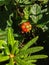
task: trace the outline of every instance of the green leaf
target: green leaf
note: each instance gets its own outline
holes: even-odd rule
[[[7,32],[7,42],[10,46],[11,44],[12,49],[13,48],[14,42],[14,38],[13,31],[11,27],[8,27]]]
[[[11,17],[13,17],[13,13],[12,12],[9,16],[9,19],[7,20],[7,24],[9,27],[12,26],[12,21]]]
[[[6,31],[4,31],[0,29],[0,40],[5,40],[6,38]]]
[[[3,44],[7,44],[6,41],[2,40],[0,40],[0,49],[4,48],[3,47]]]
[[[38,36],[36,36],[36,37],[29,41],[21,50],[27,50],[32,44],[33,46],[34,42],[35,44],[38,38]]]
[[[33,53],[41,51],[43,48],[42,46],[37,47],[39,46],[27,49],[27,51],[21,51],[22,55],[23,53],[24,55]]]
[[[34,4],[31,8],[30,12],[34,15],[39,15],[37,14],[41,13],[41,8],[38,4]]]
[[[29,53],[33,53],[43,50],[43,47],[40,46],[38,47],[39,46],[27,49],[26,53],[27,51],[28,55]]]
[[[14,0],[18,3],[19,3],[23,4],[21,3],[25,4],[23,3],[27,4],[30,2],[28,0],[24,1],[26,0]]]
[[[39,59],[43,59],[49,57],[46,55],[32,55],[34,56],[29,56],[25,59],[28,60],[34,60]]]
[[[27,63],[33,63],[37,62],[37,60],[28,60]]]
[[[30,62],[26,61],[27,63],[27,65],[37,65],[33,63],[35,62]],[[32,61],[34,61],[33,59]]]
[[[32,63],[28,63],[28,65],[37,65],[33,63]]]
[[[27,19],[23,19],[20,23],[21,24],[27,21]]]
[[[35,15],[31,15],[31,20],[32,18],[33,23],[38,23],[38,21],[42,18],[42,14],[38,15],[37,16]]]
[[[8,46],[4,44],[3,46],[4,48],[4,52],[3,50],[4,54],[9,55],[10,55],[10,50]]]
[[[26,62],[18,57],[15,58],[17,63],[19,63],[19,65],[28,65]]]
[[[28,0],[24,0],[25,5],[26,4],[30,4],[31,2]]]
[[[43,31],[44,32],[48,30],[48,26],[47,28],[46,24],[42,23],[43,24],[38,24],[37,27],[42,29]]]
[[[24,17],[25,19],[29,19],[30,12],[29,11],[29,7],[27,7],[29,6],[25,7],[23,11],[24,13]]]
[[[0,49],[3,49],[3,52],[7,55],[11,54],[10,53],[9,49],[7,45],[6,41],[2,40],[0,40]]]
[[[0,62],[6,61],[9,60],[9,56],[6,56],[0,55]]]
[[[48,0],[43,0],[43,2],[44,4],[48,2]]]
[[[20,41],[16,40],[14,45],[13,48],[12,52],[14,55],[16,51],[16,55],[19,51],[19,42]]]
[[[31,12],[32,15],[30,16],[33,22],[36,23],[42,18],[41,9],[41,8],[38,4],[34,4],[31,8],[30,12]]]
[[[21,65],[18,63],[16,63],[16,65]]]
[[[12,58],[10,58],[9,65],[14,65],[14,59]]]

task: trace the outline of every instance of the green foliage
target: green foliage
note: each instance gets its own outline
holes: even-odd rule
[[[36,56],[36,52],[42,51],[44,48],[44,47],[40,45],[40,42],[39,45],[41,46],[36,45],[37,42],[38,44],[37,40],[39,41],[39,39],[38,39],[40,35],[42,36],[42,37],[41,39],[43,39],[43,35],[42,35],[41,34],[41,30],[42,32],[42,33],[49,32],[49,3],[48,5],[49,1],[47,0],[0,0],[0,62],[8,61],[9,62],[4,64],[7,65],[36,65],[37,60],[40,59],[44,59],[48,57],[47,55],[43,54],[37,54]],[[32,27],[31,31],[30,31],[27,33],[23,33],[21,29],[21,24],[25,22],[30,22],[30,24]],[[44,37],[44,41],[46,41],[45,39]],[[48,34],[47,38],[49,36]],[[43,42],[43,40],[41,41]],[[41,44],[43,44],[42,42]]]
[[[33,44],[37,41],[38,37],[37,35],[37,37],[28,42],[22,49],[23,51],[25,49],[26,50]]]
[[[5,56],[1,54],[0,55],[0,62],[1,62],[5,61],[9,59],[9,56]]]
[[[2,39],[6,40],[6,31],[4,31],[0,30],[0,40],[4,40]]]
[[[43,47],[42,46],[34,47],[30,48],[30,46],[34,44],[34,42],[35,44],[38,38],[38,36],[37,36],[31,40],[27,43],[25,43],[27,44],[23,46],[25,47],[19,48],[19,44],[18,40],[14,40],[13,32],[11,27],[8,27],[7,30],[8,34],[7,32],[7,39],[6,44],[4,40],[0,40],[1,45],[4,47],[2,51],[2,53],[0,53],[0,60],[1,58],[0,62],[2,62],[8,60],[9,60],[9,61],[8,65],[14,65],[15,64],[18,65],[16,64],[21,65],[34,65],[34,63],[38,60],[36,59],[41,59],[49,57],[46,55],[31,55],[31,54],[39,51],[43,49]],[[2,48],[1,47],[1,49],[2,49]],[[26,50],[27,50],[27,51],[26,52]],[[14,62],[15,62],[16,63],[14,63]]]
[[[0,6],[4,5],[5,3],[6,5],[10,3],[11,0],[0,0]]]
[[[30,11],[32,15],[31,14],[31,18],[35,24],[36,23],[42,18],[41,10],[41,7],[37,4],[35,4],[31,7],[31,11]]]
[[[25,54],[23,53],[28,54],[29,54],[37,52],[43,49],[43,47],[39,46],[40,47],[35,47],[27,49],[27,52],[25,49],[24,53],[22,50],[22,54]]]
[[[9,28],[7,30],[7,40],[8,44],[12,46],[12,48],[14,44],[14,40],[12,30],[13,29]]]

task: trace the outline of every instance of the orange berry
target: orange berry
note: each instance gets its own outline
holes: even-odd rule
[[[30,22],[25,22],[21,24],[21,25],[22,32],[26,32],[24,33],[29,32],[30,32],[31,28],[32,30],[32,24],[31,26]]]

